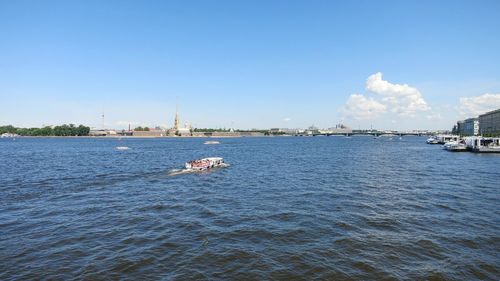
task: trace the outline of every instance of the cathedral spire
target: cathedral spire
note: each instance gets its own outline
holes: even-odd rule
[[[174,127],[177,131],[179,128],[179,124],[180,122],[178,114],[178,105],[176,102],[176,113],[175,118]]]

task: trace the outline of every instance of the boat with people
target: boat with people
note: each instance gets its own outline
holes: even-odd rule
[[[445,143],[443,146],[444,149],[450,151],[456,152],[460,152],[467,151],[468,150],[465,140],[459,140],[457,141],[453,141]]]
[[[201,171],[214,168],[221,167],[225,167],[226,165],[223,158],[219,157],[210,157],[208,158],[193,160],[185,163],[185,168],[189,170],[196,170]]]
[[[468,149],[474,152],[481,153],[500,153],[500,138],[485,137],[479,136],[474,136],[476,137],[471,137],[465,138],[466,145]]]

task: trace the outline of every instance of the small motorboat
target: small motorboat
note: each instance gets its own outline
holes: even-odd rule
[[[427,139],[426,142],[428,144],[438,144],[439,142],[439,140],[435,137],[431,137]]]
[[[445,150],[452,151],[456,152],[467,151],[467,146],[464,140],[459,140],[461,141],[451,141],[444,144],[443,147]]]
[[[212,145],[219,144],[221,143],[218,141],[205,141],[204,144],[208,145]]]
[[[190,161],[185,163],[185,168],[189,170],[196,170],[201,171],[218,167],[225,167],[224,159],[220,157],[208,157],[210,158],[206,158],[195,160]]]
[[[114,148],[117,150],[129,150],[130,148],[126,146],[118,146]]]

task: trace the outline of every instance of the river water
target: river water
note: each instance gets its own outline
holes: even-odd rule
[[[69,138],[24,138],[0,140],[0,280],[349,280],[500,280],[500,155],[446,152],[440,146],[426,145],[424,137],[379,137],[268,137],[264,138],[220,138],[221,145],[203,145],[206,139],[190,138],[139,139]],[[222,156],[231,167],[201,173],[170,176],[168,171],[180,168],[188,160],[209,156]],[[114,147],[126,145],[132,149],[118,152]]]

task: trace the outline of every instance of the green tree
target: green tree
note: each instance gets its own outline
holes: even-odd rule
[[[8,126],[1,126],[0,129],[0,134],[7,133],[17,133],[17,128],[16,128],[11,125],[6,125]]]
[[[74,124],[64,124],[59,126],[55,126],[54,128],[47,126],[40,128],[16,128],[11,125],[5,126],[0,126],[0,134],[7,133],[15,133],[24,136],[87,136],[91,128],[80,124],[77,128]]]
[[[32,135],[39,136],[51,136],[53,135],[53,131],[51,127],[50,126],[46,126],[42,128],[33,128],[32,132]]]
[[[64,124],[63,125],[57,126],[54,127],[54,135],[57,136],[70,136],[75,135],[73,131],[74,127],[74,125],[70,125]]]
[[[30,136],[31,134],[31,130],[26,128],[20,128],[18,129],[17,130],[17,134],[21,135],[22,136]]]
[[[85,126],[81,125],[79,125],[76,129],[78,137],[79,136],[88,136],[88,135],[90,131],[90,127]]]

